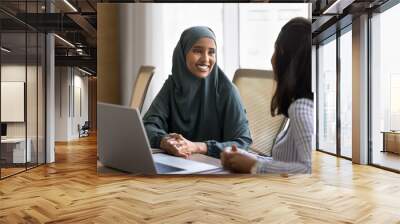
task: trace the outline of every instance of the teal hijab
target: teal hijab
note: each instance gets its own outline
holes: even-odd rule
[[[245,148],[252,143],[249,130],[247,118],[238,93],[233,85],[219,67],[216,61],[209,75],[204,78],[199,78],[192,74],[187,67],[186,62],[186,55],[195,43],[202,38],[206,37],[215,41],[215,36],[211,28],[200,26],[189,28],[183,32],[173,52],[173,60],[172,73],[167,80],[150,107],[143,119],[149,140],[153,148],[158,148],[161,140],[164,136],[170,133],[179,133],[189,140],[195,142],[205,142],[208,147],[208,155],[218,157],[220,153],[224,148],[235,144],[241,148]]]
[[[193,122],[198,118],[200,113],[207,113],[207,108],[207,104],[211,104],[215,98],[211,97],[217,88],[217,82],[219,74],[226,76],[219,67],[216,61],[209,75],[205,78],[199,78],[192,74],[187,67],[186,62],[186,55],[197,41],[202,38],[210,38],[215,42],[215,36],[211,28],[198,26],[187,29],[183,32],[173,54],[172,73],[171,77],[176,87],[175,90],[175,107],[179,113],[179,119],[182,123],[189,124]],[[185,125],[187,127],[193,126],[194,124],[189,126]]]

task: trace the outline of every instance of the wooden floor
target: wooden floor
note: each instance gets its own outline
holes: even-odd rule
[[[313,174],[286,177],[278,176],[242,176],[140,177],[119,176],[107,177],[98,177],[96,171],[96,144],[94,136],[66,144],[58,144],[56,148],[56,163],[39,167],[0,181],[0,223],[173,223],[343,223],[400,223],[400,175],[368,166],[352,165],[350,161],[336,158],[319,152],[313,153]]]
[[[24,167],[22,168],[0,168],[1,170],[1,178],[2,178],[18,173],[26,170],[26,168]]]
[[[27,167],[25,167],[25,164],[18,164],[18,167],[14,167],[0,168],[1,178],[3,178],[19,173],[27,170],[28,169],[32,169],[38,166],[36,165],[38,164],[27,164]]]
[[[375,151],[373,155],[373,162],[374,164],[386,167],[397,170],[400,170],[400,154],[393,153],[391,152],[387,152]]]

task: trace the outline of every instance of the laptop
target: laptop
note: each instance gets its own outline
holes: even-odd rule
[[[131,173],[138,174],[184,174],[199,173],[219,169],[219,167],[204,163],[190,160],[161,153],[152,154],[152,150],[149,143],[139,111],[128,107],[118,105],[102,103],[98,103],[98,130],[97,135],[99,161],[105,166]]]

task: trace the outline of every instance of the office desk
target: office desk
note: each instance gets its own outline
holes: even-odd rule
[[[2,157],[6,162],[7,163],[11,163],[15,164],[29,162],[31,161],[31,146],[32,142],[30,138],[24,139],[26,138],[7,138],[5,139],[1,139],[1,153]],[[27,147],[24,146],[26,145]]]
[[[219,167],[221,169],[215,169],[211,171],[207,171],[200,173],[195,173],[198,174],[230,174],[230,172],[226,170],[223,169],[219,159],[200,154],[193,154],[189,159],[191,160],[205,163]],[[128,174],[114,169],[103,166],[99,160],[97,160],[97,173],[100,175],[109,175]],[[158,150],[153,150],[153,154],[156,153],[162,153],[162,151]],[[185,174],[183,175],[187,175],[189,174]]]
[[[398,154],[400,154],[400,132],[398,131],[385,131],[381,132],[383,135],[383,151],[381,152],[390,152]]]

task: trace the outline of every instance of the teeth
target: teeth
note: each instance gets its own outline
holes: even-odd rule
[[[197,67],[202,71],[208,71],[208,66],[206,65],[198,65]]]

